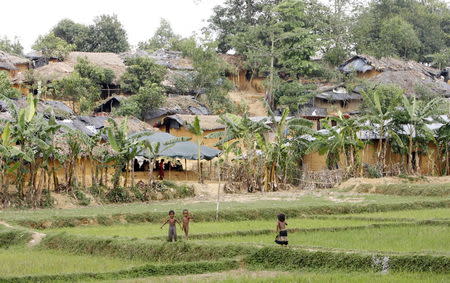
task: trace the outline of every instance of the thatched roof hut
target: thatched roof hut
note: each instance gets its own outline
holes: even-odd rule
[[[8,70],[15,71],[13,70],[18,70],[17,65],[25,64],[29,64],[29,61],[25,58],[19,57],[0,50],[0,69]]]
[[[427,76],[423,73],[416,70],[408,70],[404,71],[389,71],[383,72],[375,77],[368,80],[377,84],[394,84],[400,87],[405,90],[407,95],[416,95],[419,89],[423,89],[432,93],[441,95],[445,97],[450,97],[450,84],[445,83],[444,81]]]
[[[93,108],[95,113],[105,112],[109,113],[112,112],[113,108],[118,108],[121,104],[121,103],[129,98],[128,96],[122,95],[114,95],[112,96],[107,98],[100,102],[97,107]]]
[[[183,96],[178,96],[168,97],[165,102],[163,106],[157,109],[153,109],[148,111],[144,114],[144,120],[148,122],[153,122],[162,118],[169,115],[179,114],[200,115],[208,115],[211,113],[207,107],[191,96]]]
[[[198,89],[180,90],[177,86],[178,81],[192,82],[196,74],[191,59],[183,56],[182,52],[169,50],[160,49],[152,53],[143,50],[139,50],[126,52],[120,54],[120,57],[125,61],[129,58],[147,57],[153,60],[157,64],[167,68],[167,72],[163,81],[162,85],[167,88],[169,92],[183,94],[199,94],[203,92],[202,90]]]
[[[171,128],[177,129],[183,127],[187,127],[194,122],[196,116],[200,121],[200,127],[205,131],[210,131],[221,130],[225,128],[225,125],[219,122],[219,115],[186,115],[179,114],[175,115],[172,115],[165,118],[162,125],[167,125]]]
[[[128,58],[147,57],[153,59],[156,64],[163,66],[171,70],[178,70],[193,71],[194,69],[192,65],[192,60],[183,56],[182,52],[162,49],[161,49],[152,53],[142,50],[130,51],[122,53],[119,55],[124,61]]]
[[[339,70],[346,73],[356,72],[362,76],[367,78],[372,82],[376,84],[393,84],[402,88],[410,95],[417,95],[417,90],[421,88],[430,92],[448,97],[450,97],[450,86],[440,79],[441,71],[414,61],[405,61],[400,59],[388,57],[378,59],[372,56],[366,55],[356,55],[351,58],[339,66]]]
[[[440,71],[438,70],[412,60],[406,61],[400,59],[389,57],[385,57],[378,59],[372,56],[362,54],[354,56],[339,66],[339,70],[345,73],[358,72],[364,73],[373,70],[380,72],[391,71],[406,71],[413,70],[435,77],[439,75]]]
[[[58,80],[70,75],[70,74],[74,72],[74,68],[77,63],[79,58],[86,58],[90,62],[95,65],[112,70],[115,75],[114,84],[118,84],[119,80],[126,71],[126,67],[119,55],[112,53],[83,52],[70,52],[63,61],[50,63],[49,64],[35,69],[35,74],[41,78],[48,81]],[[22,74],[17,77],[18,82],[23,82],[25,78],[23,74]]]

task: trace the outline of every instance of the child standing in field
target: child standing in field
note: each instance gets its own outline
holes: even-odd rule
[[[286,225],[287,227],[287,224],[285,220],[285,215],[283,214],[278,214],[277,217],[278,219],[276,228],[277,234],[277,238],[276,236],[275,242],[280,245],[288,245],[287,230]]]
[[[177,241],[176,226],[176,224],[180,225],[180,229],[182,227],[177,219],[175,219],[175,212],[172,210],[170,210],[169,213],[169,218],[165,221],[161,227],[161,229],[168,223],[169,223],[168,240],[169,242],[173,242]]]
[[[189,229],[189,224],[192,219],[193,219],[192,217],[187,209],[184,209],[183,212],[182,228],[185,234],[186,239],[188,239]]]

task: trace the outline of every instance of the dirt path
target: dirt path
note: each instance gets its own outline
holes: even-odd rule
[[[267,111],[264,104],[264,94],[248,91],[233,91],[229,93],[230,100],[237,104],[247,106],[250,116],[267,116]]]
[[[38,245],[46,235],[46,234],[38,232],[32,231],[32,235],[31,236],[32,238],[27,244],[28,247],[32,247]],[[8,223],[3,221],[2,221],[0,221],[0,225],[2,225],[8,228],[15,228]]]

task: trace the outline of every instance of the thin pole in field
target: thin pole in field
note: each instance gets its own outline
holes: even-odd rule
[[[217,197],[216,214],[216,221],[218,221],[219,215],[219,210],[220,198],[220,194],[221,178],[221,168],[219,163],[219,181],[218,186]]]

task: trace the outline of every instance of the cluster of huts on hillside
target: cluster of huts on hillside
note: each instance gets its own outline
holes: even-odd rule
[[[26,92],[27,77],[25,72],[32,68],[35,75],[48,82],[62,78],[71,74],[79,58],[86,58],[93,64],[110,69],[115,73],[115,79],[111,85],[105,86],[102,92],[103,99],[95,108],[91,116],[75,116],[71,109],[59,101],[40,101],[40,112],[50,108],[56,115],[59,123],[92,135],[106,125],[106,121],[111,112],[129,97],[121,92],[119,82],[126,69],[125,60],[131,57],[148,57],[153,59],[156,63],[167,67],[168,71],[163,83],[167,90],[168,98],[162,107],[148,110],[144,116],[144,121],[128,118],[129,128],[135,132],[146,130],[164,132],[174,136],[195,138],[187,128],[198,115],[205,136],[210,133],[224,130],[225,126],[219,122],[218,116],[212,115],[208,108],[195,98],[203,93],[201,89],[195,89],[180,91],[176,89],[176,80],[181,77],[188,80],[192,78],[195,71],[190,60],[182,56],[180,52],[161,50],[152,53],[139,50],[120,54],[106,53],[72,52],[62,61],[55,58],[46,58],[35,52],[23,58],[0,51],[0,69],[9,72],[12,84]],[[357,55],[340,65],[339,70],[345,73],[353,73],[376,84],[392,83],[404,88],[408,95],[416,95],[417,89],[421,88],[450,99],[450,84],[448,72],[437,70],[419,63],[391,58],[378,59],[367,55]],[[320,86],[311,100],[299,108],[297,116],[313,121],[315,129],[322,130],[321,119],[340,112],[350,115],[358,114],[362,99],[360,86],[350,90],[342,85],[325,84]],[[247,90],[264,95],[262,84],[264,78],[255,76],[244,68],[240,57],[233,55],[220,55],[235,70],[227,75],[233,81],[238,89]],[[380,139],[372,134],[362,133],[361,139],[374,140],[367,145],[362,154],[362,163],[373,164],[377,163],[377,143]],[[314,152],[305,156],[302,166],[306,171],[319,171],[327,169],[325,157]],[[435,161],[433,154],[421,159],[421,173],[428,174],[433,173]],[[401,157],[389,151],[387,155],[387,164],[400,163]],[[0,119],[8,119],[8,107],[0,101]],[[203,138],[203,144],[213,148],[218,140]],[[24,103],[18,99],[17,104]],[[252,117],[257,120],[263,117]]]

